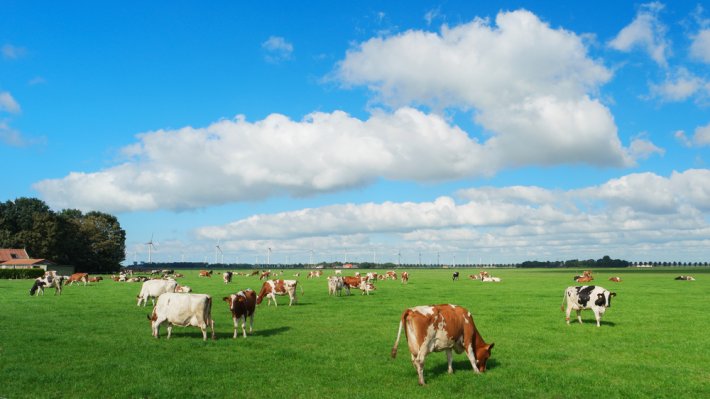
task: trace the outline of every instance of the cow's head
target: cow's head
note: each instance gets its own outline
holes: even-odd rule
[[[476,360],[477,366],[480,372],[485,372],[486,368],[487,360],[490,358],[491,352],[495,344],[491,342],[491,344],[482,345],[476,349]]]

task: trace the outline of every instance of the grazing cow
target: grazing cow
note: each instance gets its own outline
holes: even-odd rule
[[[335,270],[334,271],[335,275],[340,275],[342,274],[342,270],[341,269],[337,269]]]
[[[342,277],[343,283],[343,288],[345,288],[347,295],[351,295],[350,288],[359,289],[362,291],[362,295],[369,294],[369,292],[376,289],[372,283],[368,281],[367,277],[349,276]]]
[[[268,280],[269,277],[271,273],[270,271],[266,271],[260,274],[259,280],[263,280],[264,279]]]
[[[402,284],[408,284],[408,279],[409,277],[408,272],[405,271],[401,273],[401,280]]]
[[[97,277],[93,277],[89,278],[88,282],[98,282],[104,279],[102,278],[104,277],[98,276]]]
[[[152,315],[148,315],[148,319],[151,323],[152,330],[152,334],[155,338],[159,338],[159,328],[162,323],[167,322],[168,339],[170,339],[173,325],[182,326],[182,327],[191,326],[199,327],[203,335],[203,340],[207,340],[207,327],[211,327],[212,339],[215,339],[214,326],[214,322],[211,316],[211,312],[212,300],[211,296],[204,294],[191,294],[165,293],[159,296],[156,304],[153,309]]]
[[[566,289],[563,299],[561,310],[565,310],[565,300],[566,302],[566,321],[569,326],[570,322],[570,315],[572,310],[576,311],[578,320],[580,324],[582,323],[581,314],[581,310],[587,309],[591,309],[594,313],[596,321],[597,327],[600,327],[600,321],[607,308],[611,306],[611,298],[617,295],[599,286],[571,286]]]
[[[411,360],[417,371],[420,385],[425,385],[424,374],[424,362],[427,355],[432,352],[446,351],[448,363],[448,372],[453,374],[452,361],[452,349],[459,353],[465,352],[475,373],[484,372],[495,343],[486,344],[474,323],[471,313],[466,309],[457,305],[444,304],[440,305],[418,306],[406,309],[402,314],[396,340],[391,352],[391,356],[395,359],[401,333],[404,327],[406,337],[411,355]]]
[[[199,273],[199,277],[211,277],[213,273],[213,271],[211,270],[200,270]]]
[[[489,277],[484,277],[480,280],[483,282],[501,282],[501,278],[497,277],[493,277],[487,276]]]
[[[682,275],[675,278],[675,280],[693,281],[695,281],[695,278],[691,276],[687,275]]]
[[[174,293],[178,285],[176,281],[171,279],[171,280],[154,279],[154,280],[145,281],[137,298],[138,298],[137,306],[141,305],[142,302],[144,307],[147,302],[148,298],[151,298],[152,303],[155,304],[155,298],[157,298],[164,293]]]
[[[378,276],[378,273],[370,272],[369,271],[366,275],[367,281],[372,281],[377,280]]]
[[[233,275],[233,272],[229,271],[223,273],[223,280],[225,284],[230,283],[231,283]]]
[[[242,322],[242,326],[243,338],[247,337],[245,328],[247,317],[250,317],[250,323],[249,332],[252,333],[253,329],[253,322],[256,304],[256,294],[254,290],[250,289],[247,289],[223,298],[223,301],[227,302],[231,311],[234,324],[234,333],[233,338],[237,339],[238,322],[241,318]]]
[[[479,275],[472,274],[472,275],[467,276],[472,280],[477,280],[479,279]]]
[[[182,286],[178,284],[176,287],[174,292],[179,293],[191,293],[192,291],[191,287],[187,286]]]
[[[455,281],[459,279],[459,272],[457,271],[458,272],[454,272],[452,276],[452,280]]]
[[[53,273],[45,273],[44,277],[37,278],[34,283],[30,290],[30,296],[35,295],[37,296],[41,293],[43,296],[45,287],[55,287],[55,295],[61,295],[62,289],[63,276],[57,276]]]
[[[336,295],[341,296],[343,287],[344,286],[343,277],[339,276],[331,276],[327,278],[328,282],[328,295]]]
[[[610,276],[609,281],[616,282],[620,282],[623,280],[619,277],[614,276],[616,277],[611,277]]]
[[[387,271],[386,273],[386,277],[393,280],[397,280],[397,273],[394,271]]]
[[[83,282],[85,287],[87,285],[89,277],[88,273],[74,273],[66,280],[65,285],[72,285],[76,282]]]
[[[376,290],[376,287],[370,282],[366,280],[362,280],[358,288],[362,291],[362,295],[366,295],[365,294],[369,295],[369,292],[372,291]]]
[[[276,295],[288,295],[290,300],[289,305],[290,306],[295,302],[297,302],[296,295],[296,290],[298,282],[297,280],[268,280],[262,285],[262,289],[257,297],[256,303],[260,305],[264,297],[267,297],[267,306],[269,306],[272,300],[277,307]],[[303,294],[303,289],[301,289],[301,290]]]

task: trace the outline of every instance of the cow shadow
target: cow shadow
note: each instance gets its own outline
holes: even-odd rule
[[[473,373],[473,369],[469,360],[466,358],[461,360],[453,360],[452,365],[454,373],[459,373],[464,372]],[[444,362],[439,364],[431,369],[430,375],[435,376],[443,375],[444,374],[448,374],[448,365],[444,359]],[[495,358],[491,357],[493,358],[489,358],[486,364],[486,372],[496,368],[499,365]]]
[[[290,330],[292,328],[288,326],[281,326],[283,327],[279,327],[265,330],[256,330],[251,334],[247,335],[251,335],[263,337],[269,337],[271,336],[280,334]]]

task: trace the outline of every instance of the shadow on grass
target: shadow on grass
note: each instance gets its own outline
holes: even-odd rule
[[[429,370],[425,370],[425,379],[429,379],[433,377],[439,378],[440,376],[448,374],[448,366],[446,362],[443,362]],[[468,373],[475,374],[471,365],[467,358],[464,360],[453,360],[452,365],[454,373]],[[486,364],[486,372],[496,368],[498,366],[498,362],[494,358],[490,358]]]
[[[287,331],[291,329],[289,326],[281,326],[283,327],[274,328],[266,330],[255,330],[252,335],[257,336],[269,337],[275,335],[280,334]]]

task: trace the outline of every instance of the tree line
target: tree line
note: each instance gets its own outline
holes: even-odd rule
[[[73,265],[77,272],[107,273],[119,270],[125,257],[125,232],[115,216],[97,211],[85,213],[75,209],[65,209],[58,212],[51,211],[50,207],[38,198],[22,198],[0,204],[0,248],[24,248],[30,257],[36,259],[46,259],[61,265]]]

